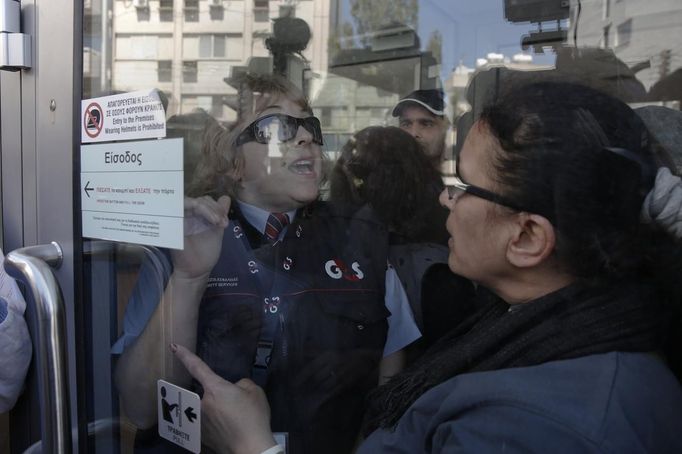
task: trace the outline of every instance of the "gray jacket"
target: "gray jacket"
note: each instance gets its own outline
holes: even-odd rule
[[[403,416],[394,432],[382,430],[374,432],[362,445],[358,453],[582,453],[682,453],[682,438],[678,435],[682,424],[682,388],[673,374],[659,358],[652,354],[613,352],[568,360],[549,362],[536,366],[466,374],[455,377],[432,389],[415,402]]]

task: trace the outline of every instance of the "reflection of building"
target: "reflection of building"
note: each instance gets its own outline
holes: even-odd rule
[[[577,25],[577,42],[579,47],[599,47],[612,49],[616,56],[635,72],[635,76],[643,83],[644,87],[648,90],[658,81],[682,67],[682,56],[680,49],[682,42],[682,3],[678,0],[662,0],[654,2],[647,2],[636,0],[602,0],[582,3],[579,17],[578,1],[572,0],[571,13],[572,30]]]
[[[372,30],[367,30],[362,34],[357,34],[357,21],[343,16],[344,0],[330,0],[328,44],[329,60],[327,65],[316,70],[316,78],[311,85],[312,100],[325,132],[325,142],[328,152],[338,150],[354,132],[372,125],[396,124],[391,114],[393,108],[400,98],[418,88],[433,88],[442,86],[439,77],[440,67],[431,53],[423,50],[417,32],[410,27],[386,17]]]
[[[482,57],[477,59],[477,65],[476,69],[470,68],[461,63],[454,69],[444,83],[444,90],[448,99],[448,105],[450,117],[455,122],[462,114],[470,109],[469,101],[467,99],[467,90],[471,79],[477,72],[481,72],[496,67],[503,67],[511,70],[522,71],[540,71],[553,69],[553,65],[542,65],[533,63],[532,55],[522,53],[515,55],[511,58],[506,57],[502,54],[490,53],[484,58]]]
[[[168,116],[186,114],[199,107],[218,119],[231,120],[236,112],[224,102],[233,104],[235,89],[223,81],[237,67],[249,66],[264,71],[272,71],[272,60],[264,41],[273,35],[273,19],[280,17],[297,17],[309,24],[312,38],[303,53],[308,62],[308,69],[299,64],[294,69],[300,79],[305,78],[313,106],[323,125],[329,150],[337,150],[353,132],[370,125],[392,123],[391,111],[399,97],[417,88],[440,86],[438,63],[429,52],[424,52],[415,32],[408,27],[390,24],[367,34],[369,48],[345,46],[347,57],[363,56],[364,60],[340,69],[334,67],[338,52],[332,45],[333,37],[339,35],[341,24],[339,13],[343,0],[85,0],[86,25],[84,50],[84,97],[144,89],[161,89],[168,97]],[[350,63],[342,59],[336,63]]]
[[[217,118],[228,119],[234,117],[234,112],[223,104],[223,96],[235,91],[222,80],[229,75],[232,67],[247,65],[250,57],[266,57],[270,54],[263,43],[272,32],[272,18],[293,16],[303,19],[311,28],[312,40],[302,54],[310,61],[313,70],[326,64],[326,30],[328,26],[328,1],[298,0],[90,0],[102,4],[109,4],[111,17],[111,36],[103,41],[105,46],[110,45],[110,70],[106,75],[111,81],[105,87],[114,92],[156,88],[165,92],[169,99],[169,114],[187,113],[196,108],[202,108]],[[94,54],[102,51],[94,42],[89,52]]]
[[[107,60],[105,54],[107,46],[103,45],[101,37],[102,36],[101,29],[103,20],[102,11],[102,6],[107,0],[84,0],[84,11],[85,17],[83,22],[86,28],[83,34],[83,76],[84,98],[92,97],[91,94],[100,90],[103,82],[103,76],[110,72],[110,67],[105,64]]]
[[[475,115],[479,113],[484,103],[490,99],[491,94],[499,92],[504,84],[504,78],[507,74],[515,72],[526,73],[549,71],[553,70],[554,66],[533,63],[532,55],[525,54],[516,54],[511,59],[501,54],[492,53],[477,59],[477,69],[470,68],[460,63],[445,81],[444,88],[448,101],[448,110],[453,126],[448,137],[448,145],[454,146],[454,154],[458,152]],[[446,162],[445,173],[452,173],[454,169],[451,163]]]
[[[388,92],[373,86],[362,84],[354,80],[337,76],[326,72],[319,80],[320,85],[315,92],[313,103],[316,114],[320,119],[325,135],[325,147],[328,152],[338,151],[354,132],[371,125],[383,125],[392,120],[391,112],[399,98],[398,94]]]

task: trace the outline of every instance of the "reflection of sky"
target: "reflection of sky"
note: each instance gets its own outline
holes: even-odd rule
[[[489,53],[500,53],[509,58],[522,51],[520,43],[522,36],[536,30],[538,26],[529,23],[513,24],[504,19],[504,0],[420,0],[419,5],[419,19],[418,32],[423,50],[428,45],[429,39],[434,30],[439,30],[443,38],[442,57],[442,77],[447,77],[452,69],[461,62],[472,69],[477,58],[484,58]],[[550,64],[555,60],[553,54],[549,51],[544,54],[533,54],[533,63]],[[345,19],[352,24],[354,20],[350,14],[350,1],[342,1]],[[556,29],[556,24],[546,24],[545,29]]]
[[[529,23],[513,24],[504,19],[504,0],[422,0],[420,3],[419,30],[422,46],[426,46],[434,30],[439,30],[443,37],[443,71],[448,72],[462,61],[466,66],[473,67],[477,58],[483,58],[489,53],[500,53],[509,58],[522,51],[520,44],[522,36],[538,27]],[[534,55],[534,63],[551,63],[554,59],[550,53],[543,55]]]

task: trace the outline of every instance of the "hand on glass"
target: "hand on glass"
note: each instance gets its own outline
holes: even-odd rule
[[[218,452],[229,452],[235,454],[259,454],[276,444],[269,426],[270,410],[265,394],[261,388],[249,379],[243,379],[233,384],[216,375],[201,359],[181,345],[171,344],[171,349],[193,377],[202,385],[204,392],[202,399],[202,442]]]
[[[184,249],[180,251],[173,251],[172,255],[175,274],[185,278],[195,278],[209,273],[216,263],[220,255],[223,233],[228,224],[228,214],[231,203],[230,197],[223,196],[216,200],[209,196],[194,198],[184,198]]]

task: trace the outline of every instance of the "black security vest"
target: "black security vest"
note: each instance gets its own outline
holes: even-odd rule
[[[388,245],[387,231],[373,217],[370,210],[362,209],[353,213],[341,212],[328,204],[320,202],[299,212],[288,228],[285,239],[274,244],[267,242],[235,210],[224,236],[220,259],[211,273],[200,307],[198,327],[197,352],[216,373],[231,381],[253,376],[256,356],[268,355],[265,389],[272,411],[271,424],[273,431],[289,433],[289,453],[349,453],[356,441],[366,394],[378,382],[378,367],[386,340],[388,311],[384,303],[385,279]],[[264,336],[273,343],[264,350]]]

